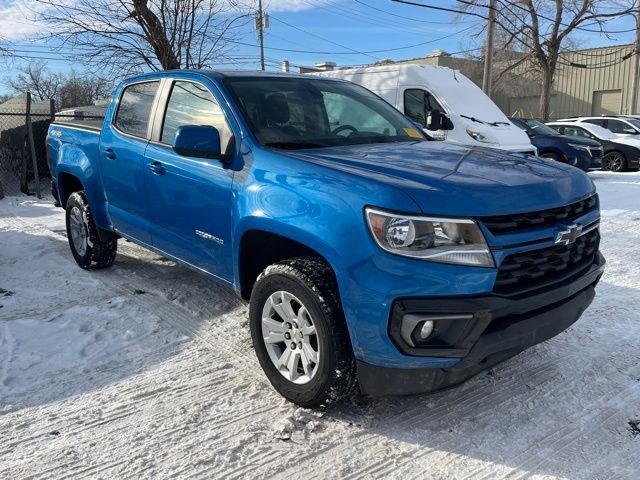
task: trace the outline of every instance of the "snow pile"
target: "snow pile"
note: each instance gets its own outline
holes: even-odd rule
[[[634,250],[640,238],[640,173],[591,173],[601,195],[603,251],[609,262],[595,301],[582,319],[566,332],[451,390],[416,398],[359,399],[325,414],[296,408],[273,392],[258,366],[247,329],[247,307],[231,291],[123,240],[113,269],[89,273],[75,266],[65,239],[63,212],[46,202],[23,197],[0,200],[0,432],[0,478],[54,478],[64,476],[102,478],[224,477],[409,478],[494,478],[508,475],[514,478],[637,478],[640,453],[640,350],[637,343],[640,336],[640,260]]]

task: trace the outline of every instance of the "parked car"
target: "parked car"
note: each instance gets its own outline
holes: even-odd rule
[[[318,76],[344,79],[361,85],[382,97],[422,127],[431,138],[458,144],[490,147],[534,156],[537,152],[529,139],[521,130],[512,124],[497,106],[475,83],[458,71],[445,67],[425,65],[385,65],[373,67],[345,69],[312,74]],[[445,115],[441,121],[439,113]]]
[[[51,125],[47,144],[60,204],[64,206],[69,243],[74,260],[85,270],[111,267],[116,256],[118,238],[123,237],[178,262],[230,288],[249,301],[249,322],[254,350],[269,381],[284,397],[303,406],[328,405],[348,396],[357,386],[367,394],[411,394],[450,387],[568,328],[591,303],[606,262],[599,252],[599,203],[593,182],[586,174],[568,165],[486,149],[463,147],[428,141],[409,119],[368,90],[347,81],[299,75],[257,72],[205,72],[191,70],[158,72],[126,80],[116,88],[101,130],[77,123]]]
[[[600,168],[603,154],[603,147],[598,141],[585,138],[568,137],[561,135],[554,129],[537,120],[514,117],[509,117],[510,121],[526,132],[538,152],[538,156],[569,164],[586,171],[592,168]]]
[[[587,122],[575,122],[560,121],[548,123],[548,125],[563,135],[591,139],[598,141],[603,145],[604,152],[601,169],[614,171],[637,170],[640,168],[640,149],[636,142],[626,138],[618,136],[600,126]]]
[[[594,117],[579,117],[557,120],[563,122],[568,121],[572,122],[593,124],[606,129],[613,133],[619,138],[624,138],[630,141],[629,143],[640,147],[640,119],[624,116],[604,116]]]

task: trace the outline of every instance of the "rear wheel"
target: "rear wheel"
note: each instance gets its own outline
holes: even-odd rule
[[[98,229],[93,220],[86,196],[83,191],[71,193],[66,203],[66,225],[68,241],[75,261],[81,268],[89,270],[105,268],[111,266],[115,259],[117,251],[117,240],[113,239],[106,241],[101,241],[98,233]]]
[[[602,164],[602,170],[609,170],[615,172],[619,172],[623,171],[627,168],[627,164],[626,159],[623,153],[617,151],[613,151],[608,153],[603,157]]]
[[[259,276],[252,291],[249,316],[252,339],[259,362],[272,385],[282,396],[303,407],[320,407],[337,403],[354,392],[356,386],[355,364],[347,329],[342,312],[332,271],[323,260],[313,257],[300,257],[270,266]]]

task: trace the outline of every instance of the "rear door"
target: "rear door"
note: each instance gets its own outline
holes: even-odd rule
[[[111,221],[118,232],[146,244],[151,244],[149,229],[149,212],[147,204],[144,168],[144,155],[148,142],[150,131],[150,118],[155,105],[160,83],[158,80],[129,84],[122,91],[115,114],[110,124],[105,125],[100,141],[100,161],[102,177],[108,203],[107,208]]]
[[[231,188],[233,172],[218,160],[181,156],[174,152],[171,146],[177,127],[184,125],[208,125],[216,127],[220,133],[222,153],[228,148],[235,151],[230,128],[219,102],[210,89],[203,84],[187,80],[166,80],[167,84],[163,88],[163,100],[158,109],[155,131],[145,153],[145,171],[150,209],[153,246],[189,264],[226,280],[232,280],[231,239],[231,213],[232,197]]]

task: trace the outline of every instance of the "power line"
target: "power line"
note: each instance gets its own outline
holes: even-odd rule
[[[341,4],[319,4],[313,3],[308,0],[301,0],[307,5],[325,10],[329,13],[343,18],[346,16],[356,21],[365,23],[377,27],[381,27],[397,31],[405,34],[410,34],[418,36],[423,36],[423,32],[417,32],[410,30],[417,26],[371,15],[366,15],[361,12],[349,8]]]
[[[450,22],[439,22],[413,18],[400,15],[375,7],[364,2],[360,0],[354,0],[355,2],[375,11],[381,12],[387,15],[416,22],[430,24],[450,24]]]
[[[466,32],[476,27],[475,24],[466,28],[438,38],[427,41],[409,45],[387,49],[360,51],[359,54],[363,54],[384,53],[409,49],[434,43]],[[265,49],[277,51],[281,51],[295,53],[317,54],[328,55],[354,55],[350,52],[319,51],[296,49],[291,49],[265,46]],[[245,46],[258,47],[258,45],[246,42],[232,40],[228,40],[228,43],[231,43]]]
[[[271,18],[289,27],[302,32],[306,34],[320,39],[324,41],[340,47],[351,51],[357,54],[367,56],[371,58],[376,59],[377,58],[367,53],[356,50],[318,35],[288,23],[272,15],[271,14]]]
[[[635,28],[627,30],[612,31],[596,29],[590,29],[580,26],[576,26],[575,29],[587,32],[596,33],[603,33],[614,34],[634,32]],[[506,7],[505,2],[512,6],[524,11],[529,15],[531,15],[529,9],[510,0],[497,0]],[[536,16],[545,20],[555,23],[557,21],[554,19],[546,16],[536,11]],[[559,22],[559,25],[566,27],[571,25],[563,22]],[[461,0],[455,0],[461,3],[473,4],[467,1]],[[475,5],[487,8],[489,7],[486,5]],[[598,24],[598,22],[594,22],[588,25]],[[626,16],[631,14],[625,14]]]
[[[406,0],[392,0],[393,2],[411,5],[434,10],[465,15],[478,17],[484,20],[487,20],[487,17],[477,13],[454,9],[446,7],[442,7],[428,4],[420,3],[415,2]]]

